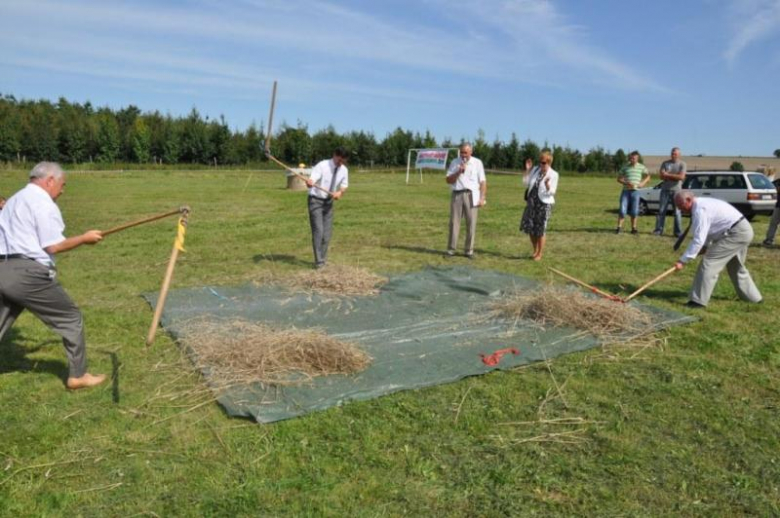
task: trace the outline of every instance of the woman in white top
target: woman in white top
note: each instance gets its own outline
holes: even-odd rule
[[[520,230],[529,234],[533,249],[532,260],[541,261],[546,239],[546,230],[551,214],[559,176],[557,172],[552,169],[553,155],[546,150],[539,155],[539,166],[533,167],[532,159],[527,159],[525,163],[525,172],[523,176],[523,183],[527,186],[526,195],[526,206],[520,224]]]

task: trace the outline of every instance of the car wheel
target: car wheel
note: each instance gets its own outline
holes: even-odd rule
[[[646,201],[642,199],[640,199],[639,204],[639,214],[643,216],[649,214],[649,209],[648,205]]]

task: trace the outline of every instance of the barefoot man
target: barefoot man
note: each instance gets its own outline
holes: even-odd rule
[[[102,240],[102,232],[91,230],[81,235],[67,238],[63,235],[65,226],[59,209],[55,202],[65,187],[65,173],[57,163],[41,162],[31,170],[29,184],[9,199],[0,215],[0,340],[11,327],[18,316],[26,308],[62,337],[69,365],[69,376],[65,384],[70,390],[96,386],[105,380],[105,375],[93,375],[87,372],[86,348],[81,312],[56,279],[54,255],[87,244],[94,244]]]

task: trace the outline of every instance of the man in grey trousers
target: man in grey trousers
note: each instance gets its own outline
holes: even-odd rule
[[[328,249],[332,231],[334,209],[333,202],[341,198],[348,187],[348,170],[345,164],[349,153],[342,146],[334,149],[333,158],[320,161],[312,170],[312,174],[306,182],[309,188],[308,209],[312,234],[312,243],[316,270],[326,265]]]
[[[81,235],[67,238],[63,234],[65,226],[59,209],[55,202],[65,187],[65,173],[57,163],[41,162],[32,169],[28,185],[11,197],[0,214],[0,341],[23,310],[27,309],[62,337],[69,365],[69,374],[65,385],[71,390],[95,386],[105,381],[105,375],[93,375],[87,372],[86,348],[81,312],[56,279],[54,255],[87,244],[94,244],[102,240],[102,232],[91,230]]]
[[[681,188],[683,179],[685,179],[687,167],[685,162],[680,159],[680,147],[674,147],[671,151],[669,160],[664,161],[660,167],[659,174],[663,181],[659,195],[659,210],[657,216],[656,225],[653,233],[656,235],[663,235],[668,205],[672,204],[674,211],[674,222],[673,233],[676,238],[682,233],[682,219],[680,210],[674,205],[674,196]]]
[[[675,194],[675,204],[683,213],[691,215],[691,228],[693,235],[690,245],[675,265],[676,270],[681,270],[686,264],[694,259],[706,248],[695,277],[687,305],[696,308],[706,307],[713,291],[721,271],[726,268],[738,295],[743,300],[755,303],[762,302],[762,296],[752,279],[745,265],[748,248],[753,238],[753,229],[741,213],[727,202],[712,198],[696,198],[691,191],[685,190]]]
[[[472,145],[465,143],[459,147],[459,157],[453,160],[447,172],[446,181],[451,187],[452,191],[451,197],[448,246],[446,254],[449,258],[455,255],[460,229],[461,219],[466,217],[467,233],[464,249],[466,258],[474,259],[474,250],[478,209],[486,204],[486,179],[483,163],[477,158],[472,156]]]

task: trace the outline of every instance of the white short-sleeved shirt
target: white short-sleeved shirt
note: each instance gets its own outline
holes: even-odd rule
[[[460,191],[467,190],[472,192],[473,206],[477,206],[481,202],[480,184],[486,181],[486,178],[483,164],[481,160],[472,156],[466,164],[465,170],[451,186],[452,191]],[[451,176],[457,173],[463,161],[459,156],[452,161],[448,170],[447,176]]]
[[[319,162],[312,170],[310,178],[317,185],[325,189],[335,192],[342,188],[346,189],[348,186],[348,168],[344,165],[340,166],[336,174],[336,181],[334,185],[332,182],[335,169],[335,164],[332,159],[327,159]],[[321,190],[311,186],[309,189],[309,195],[315,197],[323,199],[327,199],[328,195]]]
[[[65,226],[59,208],[49,194],[41,187],[33,183],[29,183],[9,199],[0,214],[0,254],[4,255],[21,254],[46,266],[54,266],[54,257],[47,253],[44,249],[65,240],[64,232]]]

